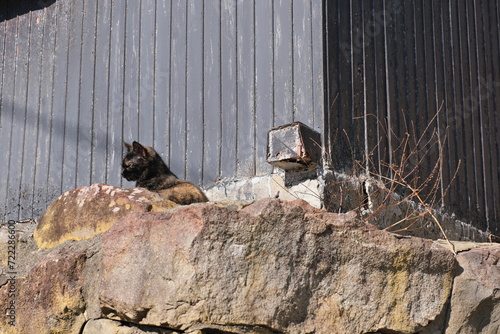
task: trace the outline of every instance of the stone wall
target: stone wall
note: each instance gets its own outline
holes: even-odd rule
[[[216,201],[232,200],[253,201],[271,197],[287,200],[302,199],[317,208],[322,208],[332,212],[343,212],[356,211],[361,219],[371,223],[382,229],[386,228],[404,235],[416,236],[435,240],[444,238],[443,233],[429,214],[424,214],[424,207],[412,201],[404,201],[400,195],[387,189],[378,181],[365,175],[354,176],[321,169],[316,169],[308,172],[279,172],[269,175],[251,178],[221,181],[205,189],[209,198]],[[458,219],[444,208],[434,206],[432,211],[440,223],[448,238],[452,240],[484,242],[489,241],[493,238],[500,240],[486,232],[480,231],[468,222]],[[422,215],[417,219],[412,219],[417,215]]]
[[[79,228],[87,231],[85,237],[75,241],[64,234],[38,233],[41,229],[57,231],[61,226],[69,223],[47,213],[37,224],[13,224],[0,227],[0,306],[6,313],[0,320],[0,333],[128,333],[259,334],[282,333],[298,334],[317,333],[496,333],[500,330],[500,246],[493,244],[455,243],[456,256],[442,243],[382,231],[359,218],[355,212],[333,213],[316,208],[301,200],[263,199],[253,203],[208,203],[179,207],[134,205],[136,201],[146,203],[148,195],[157,204],[156,197],[145,192],[140,197],[128,196],[128,213],[110,224],[118,198],[123,195],[123,190],[102,185],[71,191],[50,206],[48,212],[64,212],[68,216],[81,216],[86,209],[86,220],[80,220]],[[102,219],[102,212],[91,213],[92,203],[96,198],[102,211],[109,207],[108,219]],[[15,259],[9,269],[9,240],[14,240]],[[96,196],[87,196],[90,191],[97,191]]]

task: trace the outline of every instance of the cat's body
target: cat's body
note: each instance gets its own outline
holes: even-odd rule
[[[129,181],[136,181],[136,186],[144,188],[158,193],[163,197],[181,205],[185,205],[198,202],[207,202],[208,200],[204,193],[200,189],[190,182],[178,179],[170,170],[153,148],[143,146],[134,141],[132,145],[124,143],[128,151],[122,162],[122,176]]]

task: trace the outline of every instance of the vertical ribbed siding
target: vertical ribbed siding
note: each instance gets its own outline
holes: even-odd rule
[[[5,220],[39,216],[56,196],[67,190],[97,182],[127,186],[133,185],[120,178],[120,164],[123,153],[123,141],[137,140],[155,147],[176,174],[198,184],[208,184],[220,178],[262,175],[272,171],[266,163],[266,133],[271,126],[293,121],[301,121],[322,132],[324,124],[323,91],[323,3],[313,0],[253,1],[231,0],[139,0],[110,1],[102,0],[58,0],[42,9],[28,1],[17,8],[9,7],[9,15],[0,18],[0,153],[3,158],[4,182],[0,182],[0,212]]]
[[[500,28],[499,5],[497,1],[442,1],[432,0],[416,2],[391,0],[378,0],[368,1],[354,0],[350,1],[327,1],[327,65],[329,110],[327,124],[334,167],[346,169],[352,168],[352,158],[363,161],[368,153],[377,173],[390,176],[390,170],[385,170],[380,162],[393,163],[398,161],[398,144],[408,131],[417,140],[431,123],[424,140],[435,130],[443,148],[442,152],[436,144],[419,164],[419,172],[422,180],[428,176],[439,157],[443,157],[444,167],[440,176],[440,194],[444,193],[451,181],[451,187],[442,200],[443,204],[481,229],[500,234],[500,191],[498,185],[500,174],[499,145],[499,131],[500,119],[497,114],[500,104],[499,33]],[[453,176],[460,161],[461,166],[454,181]]]

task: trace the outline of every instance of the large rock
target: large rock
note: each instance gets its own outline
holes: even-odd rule
[[[118,221],[105,233],[88,240],[66,242],[48,250],[38,249],[30,233],[33,225],[16,225],[16,251],[15,268],[0,267],[0,308],[4,314],[0,319],[0,333],[135,334],[143,333],[186,334],[214,334],[399,333],[497,333],[499,328],[499,245],[484,246],[458,254],[458,264],[450,250],[420,238],[399,237],[358,221],[353,214],[334,214],[315,209],[301,201],[290,202],[274,199],[267,199],[248,205],[206,203],[176,208],[165,212],[134,212]],[[15,315],[14,327],[8,324],[13,300]],[[0,226],[0,236],[8,236],[8,226]],[[458,251],[478,245],[474,244],[455,247]],[[450,297],[455,269],[456,274],[451,301]]]
[[[23,265],[31,267],[27,275],[21,275],[22,270],[2,271],[6,275],[7,283],[0,288],[0,308],[4,314],[0,319],[0,333],[4,334],[25,333],[78,333],[85,322],[84,312],[86,308],[86,304],[83,291],[84,282],[83,273],[88,260],[86,246],[78,249],[70,248],[60,248],[49,253],[32,263],[27,263]],[[22,259],[16,260],[16,264],[21,266]]]
[[[459,268],[454,282],[451,303],[451,310],[449,320],[449,325],[446,331],[447,334],[464,333],[470,334],[491,333],[500,333],[500,245],[485,246],[487,247],[476,248],[466,252],[460,253],[457,256]]]
[[[54,201],[42,216],[34,235],[38,247],[47,249],[52,248],[68,240],[80,240],[89,239],[108,230],[115,222],[123,218],[131,212],[163,211],[178,205],[163,198],[158,194],[142,188],[134,188],[126,189],[100,184],[94,184],[89,187],[84,187],[66,192]]]
[[[184,207],[168,212],[130,214],[104,234],[102,239],[103,277],[100,299],[103,315],[107,318],[141,324],[187,330],[198,324],[240,325],[261,325],[278,332],[289,333],[355,333],[380,332],[414,333],[422,330],[437,318],[442,319],[453,281],[455,261],[452,252],[419,238],[401,238],[357,221],[353,215],[328,213],[313,208],[303,201],[288,202],[268,199],[257,202],[237,212],[207,204]]]

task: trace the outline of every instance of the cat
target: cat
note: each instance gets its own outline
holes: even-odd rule
[[[183,205],[200,202],[207,202],[208,200],[203,191],[188,181],[181,180],[174,174],[170,170],[155,150],[150,147],[146,147],[135,141],[131,144],[123,143],[127,149],[127,153],[123,159],[122,164],[122,176],[129,181],[136,181],[136,187],[141,187],[160,194],[161,196],[178,204]]]

